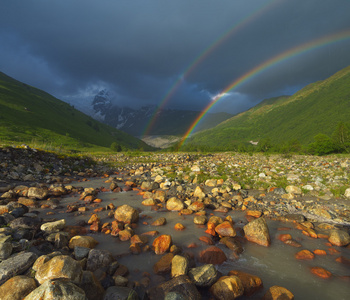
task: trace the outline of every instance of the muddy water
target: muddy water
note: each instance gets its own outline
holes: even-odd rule
[[[217,268],[224,276],[229,271],[234,269],[244,271],[259,276],[263,282],[265,288],[248,299],[260,299],[270,286],[279,285],[288,289],[295,295],[295,299],[350,299],[350,281],[340,277],[343,276],[350,276],[350,267],[335,261],[340,255],[350,259],[350,248],[333,247],[341,253],[334,255],[328,253],[325,239],[314,239],[304,236],[300,231],[293,228],[292,224],[278,222],[267,219],[271,237],[272,245],[268,248],[248,242],[243,243],[244,252],[236,259],[224,245],[217,244],[225,253],[229,259]],[[200,251],[209,247],[197,239],[205,234],[205,228],[198,226],[193,223],[194,216],[179,216],[177,212],[159,211],[152,211],[150,207],[141,206],[142,197],[132,191],[116,193],[107,192],[97,194],[103,200],[100,206],[112,203],[116,206],[127,204],[140,209],[140,220],[137,227],[134,231],[138,234],[152,230],[157,230],[161,234],[170,234],[174,244],[188,252],[192,252],[195,256],[197,267],[199,263],[197,259]],[[99,242],[98,249],[106,249],[115,255],[119,263],[126,265],[130,271],[129,280],[139,280],[144,272],[153,273],[152,268],[154,264],[161,257],[151,252],[134,255],[129,254],[129,242],[122,242],[116,237],[99,233],[90,233]],[[47,218],[66,219],[67,225],[76,225],[78,220],[88,220],[94,208],[80,215],[73,213],[66,214],[63,209],[52,210],[48,209],[41,212],[42,217]],[[294,254],[303,249],[307,249],[311,251],[318,249],[327,250],[327,256],[317,256],[311,261],[299,261],[295,259]],[[286,245],[276,238],[280,233],[290,233],[293,238],[303,245],[300,249]],[[312,274],[309,268],[314,266],[322,267],[330,271],[334,275],[329,279],[321,279]],[[232,210],[229,214],[235,222],[235,228],[243,227],[247,222],[244,217],[244,213]],[[104,180],[94,180],[87,182],[79,182],[73,183],[74,186],[91,187],[108,187],[109,183],[104,183]],[[143,221],[149,224],[161,217],[166,217],[167,224],[163,226],[143,225]],[[63,198],[61,202],[62,206],[76,202],[81,203],[77,195],[76,196]],[[107,217],[107,210],[99,213],[102,223],[114,220]],[[187,228],[183,231],[177,231],[173,228],[176,223],[181,223]],[[194,242],[198,247],[188,249],[187,246]],[[289,230],[279,231],[279,227],[289,227]],[[150,246],[154,238],[150,236],[149,241]],[[226,217],[223,213],[215,213],[219,216]],[[46,216],[49,211],[55,214]]]

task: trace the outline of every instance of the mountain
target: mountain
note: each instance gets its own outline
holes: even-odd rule
[[[34,144],[32,143],[51,145],[58,147],[70,148],[75,149],[84,147],[88,148],[95,147],[110,147],[112,143],[125,149],[138,149],[136,148],[151,149],[148,145],[134,137],[128,134],[95,120],[91,117],[84,114],[68,104],[43,91],[18,81],[0,72],[0,143],[5,143],[12,142]]]
[[[179,136],[183,135],[195,120],[200,112],[196,111],[169,109],[162,109],[157,111],[157,106],[144,106],[138,109],[127,107],[121,107],[112,103],[111,98],[107,90],[101,90],[94,98],[91,104],[90,114],[93,118],[126,132],[135,136],[142,136],[146,134],[148,136]],[[208,129],[233,116],[232,114],[226,113],[211,113],[213,114],[208,114],[200,124],[198,130]],[[146,130],[153,119],[154,121],[148,131]]]
[[[254,141],[259,141],[264,138],[268,138],[274,143],[281,143],[297,139],[305,145],[313,141],[313,137],[321,132],[330,136],[340,121],[347,122],[350,120],[350,66],[325,79],[325,80],[313,83],[307,86],[291,96],[285,96],[264,100],[256,106],[225,121],[213,128],[194,134],[186,143],[187,147],[200,146],[214,147],[224,149],[231,149],[235,143]]]

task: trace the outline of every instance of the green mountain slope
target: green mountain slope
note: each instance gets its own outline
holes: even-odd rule
[[[286,96],[264,100],[256,106],[225,121],[211,129],[203,131],[193,135],[186,143],[187,146],[205,146],[228,149],[236,142],[258,141],[264,138],[270,138],[273,143],[281,143],[295,139],[297,139],[303,144],[307,144],[313,141],[313,137],[319,133],[331,135],[339,121],[348,122],[350,119],[350,66],[349,66],[325,80],[314,83],[307,86],[292,96]]]
[[[130,135],[109,126],[101,123],[82,113],[63,101],[59,100],[45,92],[15,80],[0,72],[0,143],[16,142],[17,143],[30,143],[49,144],[54,146],[73,149],[99,147],[110,147],[113,142],[125,149],[131,149],[142,148],[146,150],[150,148],[145,143]]]

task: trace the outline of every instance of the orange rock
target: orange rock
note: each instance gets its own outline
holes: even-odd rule
[[[330,237],[328,235],[319,233],[318,232],[317,237],[320,239],[327,239]]]
[[[257,218],[261,217],[262,216],[262,212],[257,210],[246,210],[246,214],[247,216],[251,216]]]
[[[189,248],[197,248],[198,247],[196,243],[191,243],[186,247]]]
[[[209,264],[218,264],[216,265],[222,264],[225,260],[226,262],[227,258],[224,252],[219,248],[215,246],[212,246],[200,252],[200,260],[202,263]]]
[[[304,250],[306,249],[302,250],[295,254],[295,258],[301,260],[310,260],[314,259],[314,254],[308,250]]]
[[[42,204],[40,208],[45,209],[45,208],[50,208],[50,206],[46,204],[43,204],[43,205]],[[26,206],[29,206],[29,205],[26,205]],[[23,203],[21,203],[22,205]],[[25,205],[25,204],[24,205]]]
[[[207,230],[205,232],[213,236],[216,236],[216,232],[215,229],[216,225],[214,223],[210,222],[208,222],[207,225]]]
[[[133,235],[130,240],[131,243],[134,244],[146,244],[148,241],[148,239],[146,235]]]
[[[80,212],[85,212],[89,210],[87,207],[79,207],[78,210]]]
[[[319,277],[326,279],[331,277],[332,276],[331,272],[330,272],[327,270],[323,268],[319,267],[311,267],[311,269],[310,269],[312,273]]]
[[[317,249],[312,252],[316,255],[327,255],[326,251],[325,250]]]
[[[155,230],[154,231],[150,231],[142,233],[141,235],[151,236],[155,236],[159,234],[159,232]]]
[[[318,236],[314,230],[310,228],[306,228],[308,229],[303,230],[302,233],[307,236],[314,238],[318,238]]]
[[[291,228],[287,227],[281,227],[277,228],[278,231],[282,231],[291,230]]]
[[[94,209],[94,211],[95,213],[103,211],[104,209],[105,208],[102,207]]]
[[[62,230],[69,233],[71,237],[78,235],[85,235],[87,233],[87,229],[84,227],[80,226],[76,226],[68,225]]]
[[[287,289],[283,287],[277,286],[274,286],[270,287],[268,291],[267,291],[262,299],[265,300],[292,300],[294,299],[294,295]]]
[[[297,247],[301,247],[302,245],[294,240],[285,240],[284,243],[290,246]]]
[[[226,237],[224,236],[228,236],[232,237],[236,236],[236,232],[234,228],[230,222],[228,221],[224,221],[224,222],[220,224],[215,227],[215,232],[217,232],[219,236]]]
[[[324,244],[329,247],[332,247],[333,245],[331,243],[327,242]]]
[[[139,244],[134,244],[132,243],[129,248],[129,250],[130,250],[132,254],[139,254],[141,253],[141,249]]]
[[[336,261],[340,263],[344,264],[348,266],[350,266],[350,259],[346,259],[348,258],[341,256],[337,258]]]
[[[172,243],[172,239],[170,235],[161,235],[155,239],[152,245],[153,248],[155,252],[155,254],[163,254],[169,250]]]
[[[174,255],[173,253],[169,253],[160,258],[160,259],[153,267],[153,269],[154,273],[159,274],[165,274],[170,272],[171,270],[171,262],[174,257]]]
[[[329,248],[327,249],[329,253],[333,255],[340,254],[340,251],[336,250],[338,249],[333,248]]]
[[[175,230],[180,231],[181,231],[185,229],[185,225],[184,227],[181,223],[176,223],[174,227]]]
[[[198,238],[200,239],[199,240],[209,245],[213,245],[214,244],[211,238],[210,238],[206,236],[202,236]]]
[[[88,224],[91,224],[95,222],[99,222],[100,220],[100,219],[97,214],[93,214],[90,218],[88,222]]]
[[[283,242],[287,240],[291,240],[292,238],[293,237],[289,234],[280,234],[278,237],[279,240]]]
[[[101,203],[102,201],[102,199],[98,198],[92,201],[95,203]]]
[[[257,291],[261,289],[263,287],[263,283],[261,279],[257,276],[253,275],[240,271],[235,270],[231,270],[228,274],[228,276],[237,276],[241,281],[244,288],[244,295],[249,296],[253,294]]]
[[[94,232],[98,232],[100,229],[100,225],[99,221],[97,221],[93,222],[90,226],[90,230]]]

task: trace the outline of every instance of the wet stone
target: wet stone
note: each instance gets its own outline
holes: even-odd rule
[[[21,275],[13,277],[0,286],[0,299],[5,300],[21,300],[31,292],[35,289],[36,289],[37,285],[34,279],[26,276]]]
[[[204,287],[208,287],[212,285],[217,279],[218,273],[214,265],[210,264],[209,264],[204,265],[199,267],[193,268],[189,271],[188,275],[192,281],[196,286]]]

